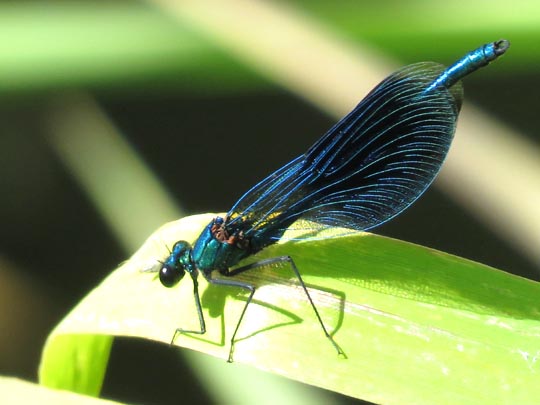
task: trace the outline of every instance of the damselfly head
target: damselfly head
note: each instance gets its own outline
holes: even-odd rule
[[[175,244],[167,259],[163,263],[159,272],[159,278],[161,283],[166,287],[173,287],[182,279],[185,274],[186,269],[185,266],[190,264],[190,253],[191,247],[189,243],[184,241],[177,241]]]

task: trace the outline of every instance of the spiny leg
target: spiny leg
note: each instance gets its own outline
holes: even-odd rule
[[[171,341],[171,345],[173,344],[178,334],[187,333],[197,334],[201,335],[206,333],[206,327],[199,294],[198,287],[197,273],[193,272],[190,272],[191,277],[193,282],[193,292],[195,303],[200,324],[200,330],[188,330],[177,328],[175,332]]]
[[[209,283],[217,285],[229,286],[238,287],[245,289],[249,291],[249,295],[240,316],[233,334],[231,338],[230,349],[228,358],[227,362],[231,363],[233,362],[233,358],[235,339],[237,333],[248,306],[252,300],[253,296],[255,292],[256,288],[252,285],[238,281],[214,278],[209,275],[205,275],[205,277]],[[221,273],[227,276],[232,273]]]
[[[346,355],[327,330],[317,309],[301,276],[293,260],[290,256],[281,256],[262,260],[222,273],[227,277],[236,275],[255,268],[286,262],[290,264],[304,291],[310,303],[321,326],[325,335],[330,341],[336,350],[339,356],[347,357]],[[236,329],[237,330],[248,305],[252,297],[255,290],[252,285],[253,290],[248,300]]]

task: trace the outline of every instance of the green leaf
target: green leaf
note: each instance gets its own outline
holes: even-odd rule
[[[246,261],[287,254],[293,257],[327,326],[349,358],[340,358],[323,334],[305,295],[287,266],[258,269],[235,277],[259,287],[241,326],[235,347],[234,362],[244,363],[300,381],[378,403],[532,403],[540,394],[537,382],[540,371],[540,284],[463,259],[419,246],[366,233],[320,240],[278,243]],[[48,339],[40,371],[41,381],[49,386],[58,368],[83,376],[91,374],[84,367],[102,369],[107,356],[100,356],[101,365],[70,360],[78,356],[66,356],[59,347],[88,349],[92,339],[88,335],[135,336],[168,343],[177,327],[198,329],[198,321],[193,300],[192,284],[188,277],[172,290],[162,287],[154,274],[141,272],[166,257],[168,248],[177,240],[194,241],[213,214],[188,217],[166,225],[149,238],[142,248],[93,291],[61,322]],[[229,351],[229,340],[245,302],[245,293],[239,289],[207,284],[203,277],[199,278],[208,332],[202,336],[180,335],[174,344],[226,359]],[[72,378],[57,379],[67,389],[76,389],[78,385]]]
[[[113,340],[112,336],[104,334],[85,334],[79,329],[75,335],[65,334],[52,334],[46,344],[42,357],[39,371],[40,383],[50,388],[67,389],[78,393],[96,396],[100,393]]]

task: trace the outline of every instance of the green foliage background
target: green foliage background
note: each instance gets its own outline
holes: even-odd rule
[[[44,338],[72,306],[132,252],[161,224],[184,214],[226,210],[249,186],[302,151],[328,128],[333,120],[271,83],[197,30],[196,26],[179,23],[161,2],[45,2],[0,2],[0,187],[4,191],[0,204],[2,249],[0,253],[0,308],[1,340],[0,373],[35,380]],[[510,39],[513,45],[503,62],[484,70],[466,83],[466,98],[481,104],[495,116],[528,135],[534,145],[538,146],[538,107],[540,15],[537,2],[473,1],[466,5],[439,1],[326,2],[322,1],[297,1],[286,3],[294,12],[299,10],[348,43],[366,42],[404,64],[426,59],[448,63],[474,46],[503,37]],[[221,382],[200,378],[172,350],[138,342],[122,341],[113,347],[111,367],[105,383],[104,394],[112,399],[174,403],[179,396],[194,397],[202,401],[219,402],[218,398],[251,399],[250,394],[229,393],[231,386],[257,387],[255,371],[248,370],[244,376]],[[406,213],[381,229],[381,233],[447,251],[538,280],[537,265],[433,189]],[[331,394],[297,385],[290,389],[278,388],[294,403]],[[164,377],[147,385],[144,378],[155,371]],[[125,136],[116,142],[101,134],[121,132]],[[112,152],[128,149],[131,159]],[[77,165],[91,169],[81,176]]]

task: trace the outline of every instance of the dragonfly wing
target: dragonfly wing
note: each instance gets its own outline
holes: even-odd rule
[[[313,221],[321,227],[343,227],[358,230],[370,229],[392,218],[410,205],[422,194],[435,178],[446,156],[453,136],[462,98],[462,89],[459,83],[449,88],[439,87],[427,89],[445,68],[435,63],[424,62],[405,67],[384,80],[350,113],[341,120],[304,154],[269,176],[246,193],[229,212],[227,220],[231,231],[242,231],[253,238],[269,244],[281,237],[285,229],[298,219]]]
[[[462,88],[459,83],[450,89],[440,88],[427,92],[426,88],[443,70],[442,66],[432,63],[421,63],[406,67],[388,78],[369,94],[360,105],[334,127],[306,153],[306,158],[312,162],[310,169],[319,174],[310,180],[318,186],[309,208],[304,209],[302,218],[331,226],[340,226],[363,230],[375,227],[395,216],[412,204],[427,188],[437,175],[448,152],[453,136],[462,99]]]

